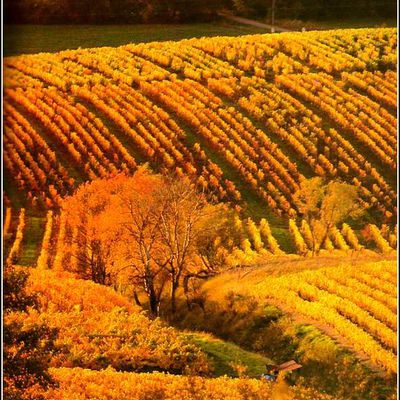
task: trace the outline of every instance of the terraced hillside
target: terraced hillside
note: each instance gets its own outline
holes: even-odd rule
[[[62,196],[71,192],[78,183],[122,171],[134,171],[142,162],[148,162],[156,170],[175,171],[178,176],[187,175],[201,188],[206,189],[215,200],[228,201],[239,206],[257,219],[266,215],[273,226],[287,226],[287,217],[296,218],[297,212],[292,197],[303,177],[315,176],[338,177],[359,187],[363,203],[373,220],[394,223],[396,212],[396,163],[397,29],[362,29],[318,32],[244,36],[237,38],[208,38],[145,44],[133,44],[116,48],[81,49],[56,53],[5,58],[4,139],[4,159],[6,170],[6,199],[13,208],[34,206],[39,209],[57,207]]]

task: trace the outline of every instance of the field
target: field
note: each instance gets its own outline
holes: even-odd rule
[[[350,19],[336,20],[316,21],[312,23],[318,24],[321,29],[333,29],[366,28],[389,27],[397,27],[397,19],[391,18],[385,19],[387,18],[375,19],[377,18],[354,19],[348,18]]]
[[[203,398],[208,399],[327,399],[375,400],[394,399],[397,364],[397,275],[395,258],[397,247],[397,28],[373,28],[260,35],[208,37],[105,47],[94,37],[96,47],[45,53],[4,58],[4,180],[3,262],[29,272],[28,292],[39,296],[39,309],[29,309],[22,326],[43,323],[59,331],[56,342],[62,352],[51,355],[50,373],[61,385],[46,392],[47,399]],[[177,307],[149,317],[144,308],[147,286],[137,295],[137,287],[126,284],[125,275],[113,281],[84,279],[82,256],[94,260],[103,236],[92,236],[73,217],[63,201],[83,183],[112,178],[117,186],[126,176],[142,170],[143,163],[152,171],[174,175],[176,181],[187,180],[212,203],[224,203],[233,211],[228,241],[216,236],[211,245],[221,272],[199,277],[189,299],[186,287],[176,285]],[[303,216],[294,195],[309,178],[340,179],[356,187],[364,214],[358,220],[348,219],[330,228],[316,256],[312,228]],[[271,383],[258,379],[268,363],[280,363],[294,358],[304,366],[287,379]],[[112,185],[99,191],[100,203],[87,204],[88,210],[101,209],[118,190]],[[97,216],[90,230],[105,226],[109,236],[114,222]],[[111,45],[125,43],[128,28],[119,40]],[[107,249],[123,252],[118,243]],[[194,255],[189,264],[197,266],[199,259]],[[10,313],[11,322],[23,317]],[[59,45],[49,44],[50,51]]]
[[[28,25],[4,25],[4,56],[13,56],[23,54],[33,54],[43,52],[54,52],[69,49],[110,46],[118,46],[130,43],[137,43],[157,41],[178,40],[196,37],[233,36],[268,33],[264,29],[246,25],[234,24],[222,20],[213,23],[183,24],[176,25],[172,24],[165,25],[161,24],[143,25]],[[357,19],[317,21],[277,21],[278,26],[287,26],[288,30],[300,31],[304,25],[308,30],[347,29],[387,27],[397,27],[397,19],[388,19],[372,18],[361,20]]]
[[[218,199],[238,202],[247,192],[279,215],[296,216],[290,197],[303,177],[317,175],[343,178],[361,187],[365,206],[391,221],[395,215],[396,123],[396,56],[393,52],[397,38],[396,29],[338,31],[338,35],[320,34],[289,34],[276,41],[273,35],[230,39],[209,39],[73,51],[5,59],[5,161],[7,170],[20,178],[17,184],[26,188],[30,197],[51,207],[77,183],[120,170],[131,170],[144,161],[189,175],[202,187],[210,186]],[[27,137],[23,144],[15,134],[19,129]],[[348,43],[358,37],[359,48]],[[30,160],[40,149],[44,156]],[[372,61],[370,54],[381,55],[380,59]]]
[[[223,21],[212,23],[184,24],[173,25],[175,24],[129,25],[39,25],[5,25],[4,55],[9,56],[24,54],[33,54],[43,52],[54,52],[69,49],[110,46],[118,46],[130,43],[137,43],[157,41],[178,40],[188,38],[208,36],[234,36],[265,33],[264,29],[241,25],[232,25]]]

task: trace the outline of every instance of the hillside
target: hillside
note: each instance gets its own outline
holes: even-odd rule
[[[397,265],[394,260],[370,263],[364,261],[356,265],[340,263],[330,267],[326,260],[313,270],[301,262],[290,271],[290,261],[285,272],[285,262],[283,272],[277,276],[268,272],[269,269],[258,268],[248,271],[234,272],[222,275],[206,283],[203,289],[211,296],[211,300],[217,300],[213,294],[217,292],[222,297],[229,292],[251,296],[263,303],[274,306],[291,316],[299,323],[307,323],[315,326],[348,347],[359,353],[361,358],[390,373],[396,373],[397,357]],[[276,266],[275,272],[281,268]]]
[[[397,191],[397,28],[376,28],[190,39],[81,49],[4,58],[4,167],[3,262],[10,280],[5,322],[18,344],[19,336],[38,328],[37,341],[51,352],[33,350],[59,386],[44,386],[42,399],[158,399],[394,400],[397,368]],[[259,378],[269,364],[279,364],[292,359],[302,364],[299,370],[277,376],[276,383]],[[311,197],[316,193],[320,198],[305,211],[298,196]],[[15,341],[7,346],[8,359],[26,362],[27,356],[14,357]],[[20,366],[8,363],[9,381],[21,375]],[[54,333],[54,343],[40,340],[40,329]],[[27,283],[14,271],[28,271]],[[34,386],[25,400],[37,400]]]
[[[347,257],[334,257],[300,258],[267,260],[262,264],[233,269],[207,281],[200,287],[197,297],[203,299],[204,307],[186,311],[183,305],[175,321],[175,326],[208,331],[221,338],[230,340],[246,349],[267,355],[277,363],[293,359],[302,364],[302,368],[287,378],[292,383],[303,381],[314,388],[344,399],[388,399],[395,395],[397,367],[397,310],[396,306],[397,292],[397,265],[395,257],[372,261],[371,256]]]
[[[395,255],[397,247],[397,225],[393,227],[383,223],[380,227],[374,224],[368,224],[361,230],[353,230],[346,222],[332,229],[324,243],[318,257],[312,261],[312,241],[310,227],[304,219],[297,222],[292,218],[281,227],[275,227],[263,217],[258,223],[250,217],[245,219],[236,214],[229,243],[223,244],[216,242],[219,247],[218,256],[226,268],[247,265],[253,265],[269,263],[272,267],[301,256],[310,258],[310,263],[325,263],[327,259],[334,259],[344,257],[368,259],[372,261]],[[78,268],[80,249],[76,244],[78,237],[78,231],[68,218],[65,212],[57,213],[52,210],[48,210],[45,217],[37,216],[35,210],[23,208],[17,211],[8,206],[5,211],[3,230],[4,245],[3,261],[24,266],[37,266],[41,268],[51,268],[57,270],[73,270]]]
[[[272,35],[256,35],[237,38],[209,38],[122,46],[118,48],[98,48],[5,58],[5,138],[6,194],[11,204],[32,204],[42,209],[57,206],[61,198],[81,182],[121,171],[134,171],[139,163],[148,162],[156,170],[173,170],[179,175],[188,175],[200,187],[210,191],[213,198],[238,204],[257,219],[267,211],[273,225],[283,226],[282,218],[298,214],[291,198],[303,177],[320,176],[339,177],[360,187],[363,201],[372,219],[394,222],[396,210],[396,57],[397,29],[361,29]]]
[[[45,322],[49,327],[58,329],[56,344],[59,350],[50,356],[50,374],[58,380],[61,385],[49,389],[45,394],[45,399],[91,399],[152,398],[156,395],[165,398],[180,398],[184,391],[186,399],[198,399],[200,394],[205,400],[229,395],[233,399],[241,398],[243,391],[258,398],[269,400],[279,388],[268,382],[257,379],[264,372],[266,363],[271,361],[260,355],[243,350],[239,347],[215,338],[210,335],[191,332],[181,332],[167,325],[159,319],[150,320],[140,308],[133,305],[129,300],[112,289],[85,280],[77,279],[71,273],[29,268],[28,293],[38,296],[39,310],[29,310],[25,316],[22,331],[36,324]],[[293,389],[284,388],[297,396],[325,400],[335,399],[297,384]],[[235,364],[247,370],[245,378],[233,379],[237,374],[234,369]],[[17,320],[20,316],[14,313],[6,315],[6,321]]]

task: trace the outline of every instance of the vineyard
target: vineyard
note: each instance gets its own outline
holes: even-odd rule
[[[397,96],[396,57],[397,30],[393,29],[365,29],[316,33],[244,36],[239,38],[208,38],[123,46],[118,48],[97,48],[5,58],[4,159],[8,180],[6,192],[8,202],[35,206],[41,209],[57,208],[62,197],[83,181],[116,174],[120,171],[133,172],[142,162],[149,162],[154,169],[188,176],[198,187],[209,192],[211,199],[229,202],[244,210],[251,201],[279,218],[295,218],[298,213],[292,197],[303,179],[313,176],[338,177],[359,187],[363,205],[374,218],[393,224],[396,214],[396,100]]]
[[[51,370],[52,374],[61,382],[61,390],[50,390],[48,400],[65,400],[70,399],[72,395],[78,400],[83,400],[102,397],[111,400],[121,399],[122,397],[139,399],[144,398],[154,398],[161,396],[172,399],[184,398],[190,400],[200,399],[211,400],[216,398],[241,399],[244,392],[253,399],[270,400],[274,394],[270,384],[256,379],[230,379],[226,377],[207,379],[199,377],[187,377],[159,374],[160,373],[144,374],[121,373],[111,369],[102,371],[94,371],[77,368],[73,369],[60,368]],[[300,387],[296,387],[293,392],[297,399],[335,400],[333,397]],[[88,390],[82,390],[82,386],[91,388]]]
[[[276,306],[299,321],[310,323],[325,331],[333,338],[340,338],[340,344],[349,346],[360,355],[360,359],[367,360],[373,366],[386,370],[389,374],[397,371],[397,267],[395,261],[374,262],[356,265],[344,265],[293,272],[287,272],[275,277],[266,277],[266,272],[254,271],[243,278],[238,274],[219,277],[204,287],[212,292],[216,284],[220,291],[230,291],[253,296],[261,302]]]
[[[6,208],[3,228],[4,248],[4,261],[13,264],[30,266],[34,265],[41,269],[67,270],[72,271],[78,268],[80,250],[77,246],[76,240],[78,233],[77,228],[70,223],[64,212],[56,214],[52,210],[48,210],[45,218],[27,217],[25,208],[15,212],[9,207]],[[272,232],[270,225],[263,217],[258,223],[251,218],[242,219],[236,214],[234,222],[234,230],[229,244],[224,247],[216,237],[214,245],[218,250],[218,255],[226,266],[250,265],[262,260],[284,257],[312,256],[312,240],[310,227],[304,219],[297,223],[293,218],[289,220],[287,227],[289,234],[289,243],[282,243],[289,247],[290,251],[283,250]],[[393,257],[396,253],[397,245],[397,225],[393,228],[386,224],[379,226],[372,224],[367,224],[362,232],[356,232],[348,224],[344,223],[339,227],[332,229],[322,246],[321,255],[336,255],[349,256],[356,252],[367,256],[373,252],[385,256]],[[38,219],[40,223],[40,229],[34,224]],[[36,234],[31,236],[34,228]]]
[[[310,251],[310,233],[306,222],[299,219],[293,195],[305,178],[316,176],[341,179],[358,187],[362,204],[367,213],[367,238],[346,224],[332,231],[323,246],[327,251],[369,248],[386,253],[396,248],[396,171],[397,31],[393,29],[364,29],[316,33],[244,36],[239,38],[208,38],[122,46],[118,48],[99,48],[5,58],[4,161],[6,169],[5,200],[8,209],[5,218],[5,237],[9,242],[8,258],[17,260],[22,243],[22,231],[30,225],[30,215],[39,216],[40,235],[26,262],[28,266],[39,257],[41,241],[47,242],[59,232],[61,243],[65,234],[62,219],[57,212],[62,199],[84,181],[135,171],[140,164],[147,162],[155,170],[189,177],[198,188],[207,192],[211,200],[227,202],[235,207],[244,222],[238,225],[239,236],[234,248],[239,259],[264,254],[298,253],[303,255]],[[21,207],[30,210],[27,215],[19,215]],[[48,263],[47,255],[43,255],[38,264]],[[47,216],[55,221],[46,221],[45,210],[54,210]]]
[[[3,261],[13,288],[22,291],[22,309],[8,307],[5,322],[19,334],[38,327],[49,336],[38,343],[57,386],[30,385],[26,399],[98,399],[305,399],[394,399],[394,382],[397,369],[397,203],[397,28],[378,28],[192,39],[81,49],[4,58],[4,166]],[[259,378],[267,362],[281,363],[293,358],[304,365],[288,377],[280,374],[275,383]],[[312,184],[320,181],[324,200],[337,189],[330,208],[321,203],[307,214],[299,199]],[[54,351],[47,353],[51,332],[55,332]]]

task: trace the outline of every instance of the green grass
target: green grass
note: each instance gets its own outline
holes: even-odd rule
[[[117,25],[4,25],[4,56],[45,52],[55,52],[68,49],[109,46],[118,46],[130,43],[135,43],[156,41],[177,40],[194,37],[211,36],[237,36],[249,34],[266,33],[264,29],[242,25],[235,25],[228,23],[217,22],[213,23],[193,24]]]
[[[277,241],[280,246],[281,250],[288,254],[295,254],[297,253],[297,249],[288,229],[288,223],[286,220],[286,227],[283,228],[277,227],[270,225],[271,227],[272,234]]]
[[[397,22],[396,18],[384,18],[380,17],[370,18],[341,18],[321,20],[306,19],[302,20],[286,18],[281,17],[276,21],[276,25],[294,31],[301,31],[304,27],[307,31],[316,30],[348,29],[384,27],[397,27]],[[265,19],[260,19],[261,22],[265,22]],[[270,21],[266,21],[266,23],[270,23]]]
[[[205,283],[203,288],[207,294],[205,313],[199,313],[197,309],[190,311],[183,307],[177,326],[181,329],[200,330],[233,342],[241,349],[246,349],[250,354],[250,360],[240,354],[236,356],[233,349],[225,346],[225,342],[214,344],[211,336],[203,338],[203,332],[192,339],[212,358],[215,353],[217,372],[227,370],[232,359],[243,365],[255,365],[254,376],[260,371],[265,373],[265,365],[261,365],[253,356],[262,353],[278,364],[293,359],[301,364],[302,368],[286,377],[289,383],[295,384],[302,380],[309,386],[342,399],[357,400],[388,399],[395,387],[395,377],[383,377],[372,372],[358,359],[345,342],[327,327],[325,332],[320,326],[309,325],[295,314],[291,316],[260,298],[256,299],[243,293],[240,288],[246,289],[262,279],[267,279],[272,271],[283,267],[286,274],[305,269],[337,265],[338,260],[294,260],[282,261],[282,265],[269,265],[247,274],[243,271],[231,272],[214,278]]]
[[[16,181],[10,174],[7,169],[4,169],[3,184],[4,192],[10,200],[12,209],[19,209],[25,207],[26,200],[26,196],[24,192],[17,187]]]
[[[22,244],[22,248],[21,253],[18,259],[17,264],[25,266],[34,266],[40,253],[41,243],[43,238],[45,226],[45,218],[37,217],[28,217],[27,220],[26,230],[24,234],[24,238]]]
[[[352,29],[363,28],[386,27],[397,27],[397,18],[378,18],[350,19],[343,19],[320,21],[307,21],[318,26],[322,29]]]
[[[213,337],[210,334],[193,333],[185,335],[185,336],[194,343],[201,348],[201,350],[207,354],[213,366],[214,370],[213,374],[216,376],[228,375],[229,376],[236,377],[237,375],[236,371],[232,368],[232,364],[239,364],[244,366],[247,368],[245,374],[253,378],[258,378],[261,374],[266,373],[266,364],[272,364],[271,360],[259,354],[247,351],[232,343],[223,341]]]

